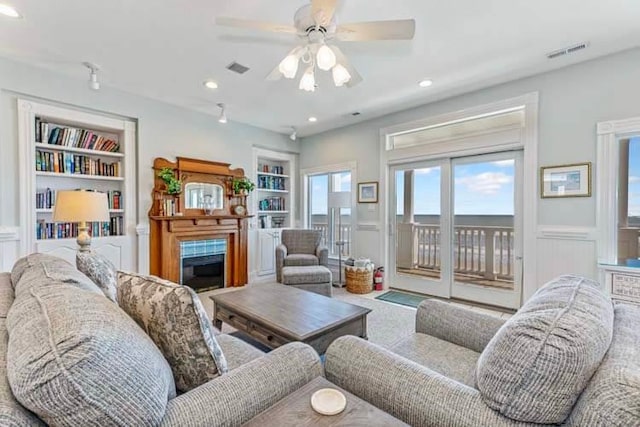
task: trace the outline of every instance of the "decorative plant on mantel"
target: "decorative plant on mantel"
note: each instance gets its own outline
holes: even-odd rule
[[[232,187],[235,195],[243,194],[247,194],[251,192],[255,189],[255,185],[250,179],[246,177],[240,178],[234,178],[232,181]]]
[[[167,193],[171,195],[177,195],[181,193],[182,189],[182,182],[175,177],[174,169],[167,167],[162,168],[158,174],[158,177],[163,180],[166,186]]]

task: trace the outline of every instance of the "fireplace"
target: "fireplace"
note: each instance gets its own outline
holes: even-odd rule
[[[210,239],[206,240],[186,241],[180,242],[180,284],[188,286],[197,291],[203,291],[225,287],[225,263],[227,248],[227,243],[226,239]]]

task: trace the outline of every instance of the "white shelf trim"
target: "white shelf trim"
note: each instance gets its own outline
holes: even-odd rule
[[[107,181],[124,181],[124,177],[117,177],[96,175],[78,174],[63,173],[40,171],[36,171],[35,174],[37,176],[42,176],[63,178],[78,179],[100,180]]]
[[[290,191],[286,190],[269,189],[259,188],[256,190],[260,192],[275,193],[279,193],[288,194],[289,192]]]
[[[43,150],[59,151],[86,154],[95,156],[112,157],[123,158],[125,154],[118,152],[110,152],[97,150],[78,148],[45,143],[40,143],[36,142],[35,145],[36,149]]]
[[[284,178],[289,178],[289,175],[277,174],[273,173],[263,172],[258,171],[257,174],[259,176],[268,176]]]

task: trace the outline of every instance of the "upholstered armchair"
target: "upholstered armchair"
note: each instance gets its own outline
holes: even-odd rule
[[[562,276],[543,287],[509,320],[502,319],[435,300],[426,300],[417,308],[416,333],[402,339],[391,348],[386,349],[354,336],[340,337],[331,344],[325,355],[325,376],[330,381],[413,426],[430,427],[450,426],[471,427],[482,426],[511,427],[551,425],[576,426],[640,426],[640,307],[624,303],[613,303],[597,283],[577,276]]]
[[[322,236],[320,231],[316,230],[300,229],[288,229],[281,232],[281,244],[276,247],[276,276],[278,282],[282,282],[282,268],[286,266],[308,266],[319,265],[328,266],[328,247],[321,245]]]

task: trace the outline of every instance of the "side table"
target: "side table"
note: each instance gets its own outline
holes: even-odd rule
[[[320,426],[380,427],[409,426],[403,422],[321,377],[318,377],[272,406],[243,425],[245,427],[273,427],[296,426]],[[310,403],[312,394],[321,388],[332,388],[341,391],[346,397],[347,402],[345,410],[338,415],[327,416],[316,413],[312,408]]]

